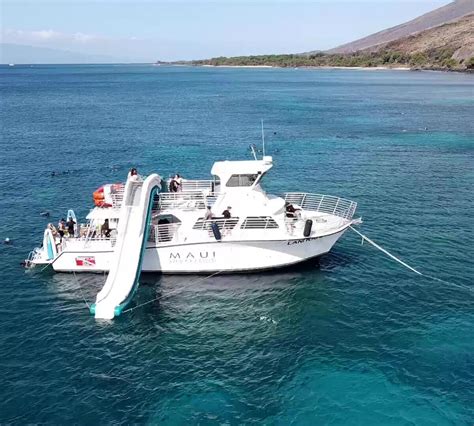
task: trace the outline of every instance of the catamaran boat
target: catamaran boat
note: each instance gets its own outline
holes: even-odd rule
[[[328,195],[292,192],[277,196],[265,193],[262,184],[273,165],[272,157],[265,156],[261,159],[243,161],[216,161],[211,170],[212,180],[183,180],[178,192],[168,192],[168,184],[156,173],[145,178],[129,175],[125,184],[105,185],[94,193],[95,206],[87,216],[88,224],[75,226],[74,232],[59,239],[50,226],[44,232],[43,245],[32,252],[26,262],[28,266],[49,265],[57,272],[109,272],[105,286],[98,295],[93,309],[97,317],[110,318],[120,313],[133,294],[141,271],[171,274],[204,274],[260,271],[290,266],[318,257],[328,252],[349,227],[359,220],[353,218],[357,204],[352,201]],[[69,211],[67,216],[77,222],[73,212]]]

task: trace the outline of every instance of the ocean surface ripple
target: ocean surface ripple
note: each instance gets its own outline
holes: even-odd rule
[[[105,424],[192,424],[471,425],[474,420],[473,204],[474,162],[474,77],[451,73],[382,71],[185,68],[185,67],[121,66],[28,66],[0,67],[0,94],[2,110],[0,181],[0,239],[11,238],[12,244],[0,246],[1,304],[0,310],[0,423]],[[353,233],[347,233],[330,254],[311,264],[281,272],[217,276],[208,279],[143,274],[134,306],[159,298],[108,323],[97,322],[89,315],[84,299],[91,302],[104,282],[104,275],[76,275],[23,270],[20,263],[41,238],[45,223],[59,220],[70,207],[83,219],[91,206],[91,192],[103,183],[122,181],[131,165],[144,174],[156,171],[165,176],[178,171],[186,177],[207,178],[214,160],[250,158],[247,145],[260,142],[260,117],[265,119],[267,149],[276,163],[265,184],[270,193],[296,190],[337,195],[357,201],[364,223],[359,230],[425,273],[468,288],[472,291],[416,275],[392,262]],[[39,216],[47,210],[51,218]]]

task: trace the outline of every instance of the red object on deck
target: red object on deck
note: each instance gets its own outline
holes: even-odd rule
[[[113,194],[118,192],[124,188],[124,184],[120,183],[115,184],[107,184],[100,187],[95,191],[93,193],[93,197],[94,205],[98,207],[106,208],[108,207],[112,207],[112,199],[109,195],[107,201],[106,200],[104,187],[110,187],[110,191],[108,191],[108,194],[112,193]]]
[[[95,206],[99,207],[103,207],[105,203],[104,204],[105,199],[104,188],[105,187],[101,186],[93,193],[93,198]]]

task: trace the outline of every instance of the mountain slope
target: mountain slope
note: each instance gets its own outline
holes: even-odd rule
[[[458,19],[463,16],[474,13],[474,0],[457,0],[447,5],[427,13],[410,21],[368,36],[363,38],[343,45],[327,51],[327,53],[350,53],[361,50],[364,50],[377,45],[384,44],[446,23]]]
[[[81,53],[63,50],[40,47],[7,43],[0,43],[0,64],[6,64],[10,63],[19,64],[64,64],[87,63],[107,63],[120,62],[115,58],[106,56]]]
[[[417,26],[408,23],[394,28],[404,27],[410,31],[421,26],[431,25],[447,18],[449,21],[393,40],[381,42],[382,38],[378,38],[377,44],[368,46],[355,51],[343,52],[318,52],[299,54],[268,55],[213,58],[182,63],[198,65],[227,66],[265,66],[288,67],[371,67],[444,70],[450,70],[474,72],[474,10],[469,14],[463,13],[474,8],[474,0],[459,0],[445,7],[438,9],[411,22],[416,22]],[[394,29],[389,29],[386,33],[395,34]],[[355,42],[352,46],[361,45],[365,43]],[[461,14],[462,16],[451,20],[453,16]]]
[[[297,67],[301,66],[318,67],[375,67],[428,69],[470,71],[474,70],[474,14],[470,14],[459,19],[391,42],[375,46],[355,52],[342,54],[321,52],[310,54],[305,54],[245,56],[229,58],[223,57],[190,62],[195,65],[258,66]]]
[[[428,60],[433,59],[437,56],[444,55],[446,59],[452,59],[459,62],[467,60],[474,56],[474,14],[470,14],[450,23],[443,24],[438,26],[385,44],[379,45],[366,49],[367,52],[396,51],[408,55],[417,55],[420,57],[425,56]]]

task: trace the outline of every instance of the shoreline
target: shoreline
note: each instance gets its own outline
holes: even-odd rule
[[[271,65],[217,65],[207,64],[204,64],[200,65],[192,65],[190,66],[210,67],[216,67],[235,68],[282,68],[284,67],[280,67]]]
[[[453,69],[431,68],[421,68],[417,67],[413,68],[406,66],[389,67],[387,66],[361,67],[353,66],[295,66],[261,65],[224,65],[181,63],[169,63],[165,65],[178,66],[203,67],[208,68],[223,68],[246,69],[291,69],[295,70],[297,69],[320,70],[350,70],[373,71],[408,71],[419,72],[423,71],[438,72],[450,72],[466,74],[470,75],[474,74],[474,70],[468,69]]]
[[[169,64],[175,66],[189,66],[211,68],[243,68],[256,69],[260,68],[267,69],[325,69],[330,70],[334,69],[349,70],[363,70],[378,71],[382,70],[405,71],[411,71],[415,69],[406,67],[385,67],[381,66],[373,67],[359,67],[355,66],[351,67],[337,66],[302,66],[286,67],[274,65],[223,65],[201,64]]]
[[[382,70],[389,70],[406,71],[410,71],[413,69],[409,67],[387,67],[381,66],[371,67],[353,66],[349,67],[337,66],[322,66],[320,67],[309,67],[307,68],[326,69],[339,69],[360,70],[375,70],[373,71]]]

